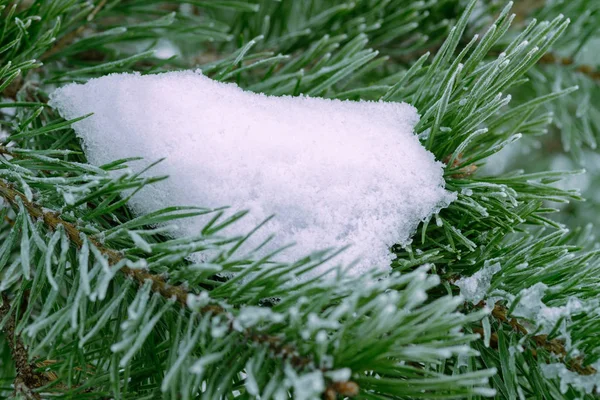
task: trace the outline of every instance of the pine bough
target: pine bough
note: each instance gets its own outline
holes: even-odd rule
[[[527,74],[562,35],[570,21],[561,15],[547,22],[532,21],[521,29],[511,27],[510,4],[502,9],[483,3],[416,1],[299,2],[173,1],[167,4],[152,0],[81,2],[74,0],[3,2],[0,78],[3,142],[0,148],[0,195],[3,199],[0,254],[2,305],[0,309],[0,395],[27,398],[291,398],[480,398],[591,398],[597,387],[600,347],[597,341],[598,251],[590,245],[587,230],[566,230],[548,214],[554,211],[544,201],[564,202],[581,199],[577,192],[557,188],[554,183],[569,173],[512,173],[488,177],[479,172],[486,159],[522,136],[543,134],[552,117],[539,108],[573,95],[574,87],[558,87],[551,93],[514,102],[509,95],[527,89]],[[458,199],[419,227],[410,245],[394,247],[393,273],[371,272],[355,278],[336,270],[336,280],[322,280],[310,273],[336,255],[335,250],[318,251],[290,263],[274,262],[274,256],[239,250],[247,238],[222,233],[241,216],[225,216],[220,209],[173,207],[135,216],[126,208],[129,194],[162,180],[130,172],[127,158],[96,167],[87,163],[70,125],[47,106],[48,94],[56,85],[117,72],[154,72],[198,66],[212,79],[236,82],[247,90],[265,93],[408,102],[422,112],[415,131],[428,150],[445,163],[446,186]],[[198,234],[175,239],[166,234],[169,224],[199,215],[211,216]],[[161,59],[148,49],[164,37],[176,44],[187,57]],[[487,274],[475,291],[477,301],[465,302],[456,283],[477,281]],[[203,250],[211,259],[190,263],[188,255]]]

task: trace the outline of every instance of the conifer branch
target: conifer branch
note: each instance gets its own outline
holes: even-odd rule
[[[538,107],[552,108],[564,143],[579,150],[581,140],[594,149],[598,133],[595,60],[582,65],[556,54],[579,54],[572,47],[596,36],[597,12],[585,13],[589,0],[560,3],[538,0],[516,4],[516,18],[498,2],[450,6],[437,2],[392,0],[378,3],[323,0],[306,9],[291,2],[199,1],[192,12],[175,1],[26,2],[16,2],[16,14],[4,15],[2,88],[3,95],[16,101],[3,103],[3,132],[16,148],[0,148],[4,155],[0,194],[11,206],[5,208],[0,278],[7,293],[0,312],[6,330],[12,312],[13,347],[1,354],[0,370],[14,379],[15,371],[3,369],[21,343],[25,361],[33,360],[18,371],[13,387],[0,389],[0,397],[15,389],[25,398],[38,399],[49,389],[57,396],[150,397],[162,392],[164,398],[258,396],[262,398],[314,396],[327,400],[358,395],[365,398],[478,398],[482,396],[570,398],[591,390],[568,382],[569,376],[588,381],[596,377],[598,315],[587,311],[597,297],[598,251],[586,251],[590,239],[562,231],[542,202],[580,199],[576,193],[551,186],[564,172],[487,176],[483,162],[522,135],[536,137],[546,132],[551,115]],[[289,276],[308,270],[323,259],[274,264],[230,247],[243,239],[228,236],[218,224],[211,232],[173,240],[159,237],[165,224],[207,211],[174,207],[131,218],[123,193],[150,186],[154,181],[124,171],[126,159],[97,168],[85,161],[78,141],[68,127],[73,121],[58,121],[45,103],[46,94],[57,85],[122,72],[160,72],[199,64],[207,76],[235,82],[244,89],[276,96],[298,94],[358,100],[406,101],[418,109],[422,117],[415,131],[437,158],[446,162],[446,188],[457,193],[457,199],[426,223],[412,245],[399,252],[392,266],[400,275],[379,279],[369,288],[367,276],[335,282],[293,282]],[[420,265],[432,263],[441,280],[452,275],[469,276],[487,261],[497,261],[503,269],[491,282],[514,297],[538,283],[548,286],[549,308],[560,308],[566,340],[540,335],[497,303],[492,312],[492,332],[482,306],[460,308],[461,299],[440,292],[412,304],[435,286],[430,273],[413,271]],[[178,53],[167,61],[140,49],[152,44]],[[185,256],[206,249],[211,262],[184,263]],[[188,311],[199,290],[207,290],[209,305]],[[521,15],[543,21],[561,14],[551,21],[511,28]],[[23,312],[12,291],[31,293]],[[562,15],[576,20],[567,41],[557,42],[569,24]],[[558,67],[537,69],[538,75],[523,76],[539,61]],[[547,94],[548,84],[555,78],[568,88]],[[566,299],[580,299],[583,309],[562,308]],[[531,318],[532,325],[547,328],[552,320]],[[212,55],[210,60],[194,60],[189,51]],[[474,342],[485,331],[489,349]],[[527,352],[513,351],[520,338],[525,341]],[[150,263],[143,270],[130,264],[134,259]],[[37,373],[41,383],[22,384]],[[253,277],[250,283],[236,276],[241,272]],[[578,83],[582,96],[569,96]],[[62,60],[40,66],[39,60]],[[259,306],[277,298],[270,308]],[[372,58],[376,48],[384,57]],[[556,52],[540,58],[551,47]]]
[[[20,199],[26,209],[33,219],[42,219],[46,225],[53,231],[62,225],[70,240],[73,244],[79,248],[84,244],[80,236],[80,232],[75,225],[64,220],[56,213],[50,211],[46,211],[40,206],[27,200],[25,195],[16,190],[7,182],[0,180],[0,193],[12,206],[18,206],[18,199]],[[152,290],[166,298],[174,298],[182,305],[186,305],[188,293],[182,286],[170,285],[162,278],[146,271],[134,269],[124,266],[120,270],[135,281],[142,284],[148,280],[152,282]],[[124,258],[119,252],[105,247],[94,238],[89,238],[90,242],[96,246],[112,265],[116,264]],[[226,311],[220,306],[211,305],[204,307],[201,311],[204,313],[222,314]],[[6,149],[2,149],[0,152],[6,154]]]
[[[564,362],[567,355],[567,350],[563,342],[557,339],[548,339],[548,335],[543,334],[530,337],[538,348],[542,348],[558,356],[560,360]],[[492,311],[491,315],[500,322],[511,326],[513,330],[523,335],[528,335],[528,330],[514,318],[510,318],[506,307],[496,302]],[[584,367],[582,357],[578,357],[569,360],[568,367],[581,375],[591,375],[597,373],[596,369],[588,365]],[[492,333],[490,344],[497,349],[498,346],[498,337],[496,333]],[[483,329],[478,328],[474,331],[483,335]],[[534,357],[537,357],[537,352],[533,350]]]
[[[63,227],[70,241],[79,249],[83,246],[80,230],[73,224],[62,219],[58,213],[47,210],[27,199],[25,195],[14,189],[10,183],[0,179],[0,195],[14,207],[18,207],[20,201],[32,218],[42,220],[50,230],[55,231],[59,226]],[[313,357],[300,355],[294,346],[283,342],[280,337],[259,333],[252,329],[245,329],[242,334],[247,341],[266,346],[276,357],[289,361],[295,368],[302,369],[314,363]],[[167,299],[175,299],[181,306],[186,307],[189,293],[183,286],[171,285],[160,276],[143,270],[123,266],[120,271],[141,286],[148,280],[152,283],[151,290]],[[349,397],[357,395],[359,391],[358,383],[351,381],[342,382],[331,382],[326,390],[326,396],[333,396],[334,399],[337,394]],[[124,256],[119,252],[105,246],[95,239],[90,237],[90,241],[107,259],[110,264],[114,265],[123,260]],[[198,311],[204,314],[221,315],[226,314],[229,320],[228,327],[229,331],[234,331],[234,318],[222,306],[210,304],[203,307]],[[0,147],[0,154],[14,155],[4,147]],[[19,357],[20,353],[14,355]]]

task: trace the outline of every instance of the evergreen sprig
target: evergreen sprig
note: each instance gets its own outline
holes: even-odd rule
[[[2,10],[0,44],[0,81],[3,142],[0,151],[0,193],[6,204],[1,210],[0,278],[1,284],[0,395],[28,398],[302,398],[482,398],[569,398],[592,396],[593,385],[579,383],[595,379],[600,346],[597,340],[598,252],[589,241],[589,229],[567,231],[553,216],[556,210],[546,202],[579,201],[579,193],[555,186],[571,172],[513,172],[491,177],[482,172],[489,157],[517,140],[544,134],[550,121],[566,125],[572,117],[544,109],[575,100],[577,77],[549,90],[535,77],[552,71],[547,54],[577,43],[563,14],[576,17],[575,30],[592,38],[597,12],[591,1],[552,3],[536,12],[543,18],[518,27],[509,7],[471,1],[328,1],[289,2],[217,0],[209,1],[101,0],[94,4],[76,0],[1,2]],[[131,163],[146,163],[151,172],[153,160],[118,160],[98,168],[88,164],[70,125],[45,104],[54,86],[118,72],[153,73],[196,66],[216,80],[235,82],[246,89],[276,95],[300,95],[410,102],[422,115],[416,130],[424,145],[446,164],[446,187],[457,194],[457,200],[420,226],[411,245],[393,249],[397,256],[391,273],[350,277],[335,262],[336,249],[320,249],[293,263],[277,262],[277,252],[266,257],[239,250],[246,237],[227,237],[222,230],[245,216],[243,212],[224,219],[222,210],[186,205],[134,216],[126,205],[135,192],[167,177],[146,178],[127,169]],[[459,296],[456,280],[478,273],[494,262],[499,264],[484,302],[472,305]],[[539,283],[545,285],[540,301],[562,313],[559,319],[529,318],[518,313],[524,296]],[[201,214],[214,216],[197,236],[174,239],[167,235],[169,224]],[[182,56],[162,59],[153,49],[162,39],[177,44]],[[336,279],[299,279],[327,261]],[[564,366],[571,381],[547,373],[545,364]],[[594,135],[584,130],[585,140],[566,138],[565,143],[593,145]],[[191,262],[188,255],[202,250],[210,255],[204,262]],[[588,107],[583,124],[596,124],[599,119]],[[581,75],[581,65],[569,71]],[[574,298],[580,306],[570,310]]]

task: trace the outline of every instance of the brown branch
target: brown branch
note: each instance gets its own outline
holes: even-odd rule
[[[554,64],[566,66],[571,66],[575,64],[575,62],[572,58],[568,57],[563,57],[556,55],[552,53],[547,53],[540,59],[540,63],[547,64]],[[594,80],[600,81],[600,71],[594,67],[590,65],[581,64],[574,67],[576,71],[585,75]]]
[[[549,340],[547,335],[534,335],[531,338],[538,348],[542,348],[558,356],[563,363],[567,355],[567,351],[564,344],[561,340],[555,339]],[[508,323],[516,331],[527,336],[528,330],[514,318],[508,318],[508,309],[497,302],[492,311],[492,316],[502,323]],[[578,357],[568,360],[568,368],[582,375],[591,375],[597,372],[592,366],[583,366],[583,359]],[[493,332],[490,345],[497,348],[498,340],[497,334]],[[483,335],[483,329],[476,328],[474,331]],[[533,349],[533,354],[537,359],[537,351]]]
[[[15,207],[18,207],[18,198],[20,200],[32,218],[43,220],[46,225],[54,232],[60,225],[64,228],[69,240],[79,248],[83,246],[83,241],[80,236],[80,232],[77,227],[73,224],[63,220],[57,213],[50,211],[46,211],[36,204],[28,201],[24,195],[13,188],[6,182],[0,179],[0,195]],[[166,298],[174,298],[182,305],[186,305],[188,292],[182,286],[170,285],[160,276],[152,274],[147,271],[130,268],[126,266],[121,268],[121,272],[128,276],[140,284],[144,284],[148,280],[152,282],[152,290],[160,294]],[[89,238],[90,242],[97,247],[100,252],[107,257],[108,262],[113,265],[124,259],[121,253],[105,247],[94,238]],[[209,305],[200,310],[205,313],[222,314],[225,310],[221,307],[216,305]]]
[[[63,227],[69,239],[76,247],[81,248],[83,244],[79,229],[73,224],[62,219],[58,213],[44,209],[40,206],[28,200],[25,195],[14,189],[10,183],[0,179],[0,195],[14,207],[19,208],[19,200],[33,219],[42,220],[50,230],[55,231],[59,226]],[[189,293],[183,286],[169,284],[163,277],[153,274],[148,271],[123,266],[120,271],[140,285],[148,281],[152,282],[151,290],[168,299],[174,298],[181,306],[186,307]],[[282,359],[287,360],[297,368],[303,368],[313,363],[312,357],[300,355],[292,345],[283,343],[280,337],[262,334],[248,328],[243,334],[247,340],[259,344],[266,345],[273,354]],[[358,394],[358,385],[352,381],[346,382],[332,382],[327,389],[327,393],[335,393],[345,396],[353,396]],[[106,256],[109,263],[113,265],[123,260],[124,256],[119,252],[106,247],[94,238],[87,238],[102,254]],[[227,315],[230,320],[228,329],[233,332],[233,319],[222,306],[210,304],[199,309],[201,313],[217,315]],[[0,154],[11,154],[9,150],[0,147]],[[353,391],[347,388],[356,388]]]
[[[35,372],[35,366],[29,363],[27,349],[19,336],[15,333],[16,325],[15,315],[10,314],[10,306],[8,296],[2,293],[2,304],[0,307],[0,321],[8,316],[8,319],[2,330],[4,333],[11,352],[11,357],[15,363],[16,375],[14,382],[14,391],[28,399],[37,400],[41,400],[41,396],[33,390],[42,386],[48,381],[44,376]]]
[[[326,400],[336,400],[338,397],[338,395],[345,397],[353,397],[358,395],[359,391],[359,386],[354,382],[350,381],[348,382],[334,382],[328,386],[324,394],[323,398]]]

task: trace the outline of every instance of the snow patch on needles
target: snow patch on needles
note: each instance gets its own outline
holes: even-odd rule
[[[548,288],[544,283],[538,283],[528,288],[523,289],[519,294],[518,304],[514,308],[512,315],[535,322],[539,329],[539,333],[546,334],[551,332],[562,317],[568,318],[572,315],[579,312],[585,311],[585,305],[578,299],[574,297],[570,298],[565,306],[552,307],[545,304],[542,300]],[[570,340],[565,330],[561,329],[563,336],[567,341],[567,347],[570,347]]]
[[[560,387],[561,393],[566,394],[570,386],[575,388],[586,394],[600,394],[600,373],[595,373],[591,375],[581,375],[575,372],[568,370],[566,366],[562,363],[542,364],[540,366],[542,372],[545,377],[549,379],[560,379]],[[599,361],[592,365],[597,371],[600,367],[600,362]]]
[[[493,275],[500,271],[501,267],[499,263],[490,264],[486,262],[483,268],[469,277],[464,277],[456,281],[454,284],[460,288],[460,292],[462,297],[473,304],[477,304],[484,299],[490,287]]]
[[[70,84],[52,93],[50,104],[69,120],[92,112],[94,115],[72,125],[83,143],[89,161],[98,166],[122,158],[141,156],[148,162],[167,158],[149,172],[153,175],[169,175],[170,179],[145,188],[134,196],[130,204],[137,213],[148,213],[172,205],[193,205],[207,207],[229,206],[228,215],[248,209],[250,214],[225,229],[224,234],[245,235],[272,214],[276,216],[246,242],[245,249],[253,249],[275,232],[276,238],[260,251],[262,255],[289,243],[297,243],[278,257],[283,261],[294,261],[317,249],[353,245],[336,260],[347,265],[360,258],[350,272],[356,275],[371,269],[387,270],[392,259],[388,248],[395,243],[405,244],[419,223],[449,204],[455,197],[444,189],[442,165],[420,143],[412,131],[419,118],[416,109],[408,104],[385,102],[356,102],[303,97],[275,97],[246,92],[234,85],[216,82],[197,72],[188,71],[142,76],[135,74],[115,74],[92,80],[83,85]],[[180,220],[175,236],[197,234],[213,215]]]

